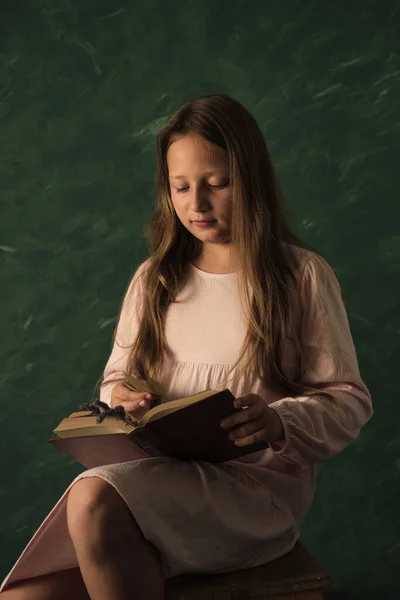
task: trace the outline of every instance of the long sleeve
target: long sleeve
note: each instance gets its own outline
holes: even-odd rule
[[[123,301],[116,334],[111,353],[105,367],[103,375],[103,380],[100,389],[100,400],[110,406],[112,390],[119,383],[123,380],[131,345],[136,337],[139,323],[141,306],[143,293],[143,285],[142,278],[147,260],[139,266],[132,279],[129,285]]]
[[[285,440],[278,451],[276,444],[272,448],[275,454],[288,462],[298,464],[316,463],[327,459],[343,450],[357,438],[361,429],[373,414],[371,398],[368,390],[360,377],[358,362],[345,307],[342,300],[340,286],[331,268],[325,260],[313,254],[307,261],[303,269],[300,287],[300,296],[302,307],[302,320],[300,326],[302,350],[302,374],[301,383],[310,387],[316,387],[330,392],[334,396],[335,402],[323,396],[308,397],[304,396],[283,398],[270,404],[282,421]]]

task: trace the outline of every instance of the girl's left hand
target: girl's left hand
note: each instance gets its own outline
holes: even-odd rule
[[[230,429],[236,427],[228,436],[238,446],[246,446],[257,442],[264,441],[270,443],[283,439],[284,433],[282,423],[277,413],[267,405],[266,401],[257,394],[247,394],[234,400],[234,408],[244,408],[239,410],[229,417],[221,421],[221,427],[224,429]]]

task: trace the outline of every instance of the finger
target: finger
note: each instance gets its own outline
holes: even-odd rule
[[[261,429],[245,437],[239,438],[234,441],[235,445],[240,446],[247,446],[257,442],[265,442],[265,429]]]
[[[264,428],[264,424],[261,419],[257,419],[249,422],[243,425],[237,427],[229,432],[228,436],[230,440],[234,441],[237,439],[246,437]]]
[[[133,402],[145,399],[151,400],[155,397],[153,394],[146,392],[136,392],[130,391],[126,388],[122,388],[121,390],[117,390],[116,397],[126,402]]]
[[[221,421],[221,427],[224,429],[228,429],[236,425],[250,421],[255,419],[261,416],[262,412],[262,407],[257,404],[244,409],[238,411],[226,418]]]
[[[129,412],[137,410],[142,408],[146,410],[148,410],[150,405],[150,400],[144,399],[145,398],[140,398],[136,400],[134,400],[124,401],[122,404],[125,410],[125,411]]]
[[[246,395],[236,398],[234,402],[234,406],[237,408],[254,405],[260,402],[260,398],[261,397],[256,394],[246,394]]]
[[[145,396],[145,398],[140,400],[139,402],[139,406],[142,407],[146,407],[147,409],[155,407],[159,405],[161,401],[161,397],[153,394],[148,394],[148,392]]]

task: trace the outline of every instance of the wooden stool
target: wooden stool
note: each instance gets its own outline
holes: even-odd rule
[[[251,600],[255,599],[282,600],[323,600],[323,588],[330,586],[330,577],[324,569],[311,555],[298,540],[292,551],[284,556],[258,567],[225,574],[206,575],[197,575],[187,574],[171,578],[166,583],[166,600]]]

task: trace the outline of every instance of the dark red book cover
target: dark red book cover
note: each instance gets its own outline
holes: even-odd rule
[[[220,421],[236,411],[233,405],[234,395],[226,389],[150,422],[129,434],[123,433],[62,438],[54,438],[47,440],[88,469],[96,466],[130,461],[153,456],[168,456],[183,460],[202,460],[210,462],[225,462],[267,448],[269,443],[260,442],[247,446],[236,446],[228,437],[228,432],[220,427]]]

